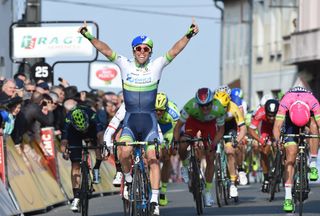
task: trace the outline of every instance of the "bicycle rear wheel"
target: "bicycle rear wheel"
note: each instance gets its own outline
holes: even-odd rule
[[[199,166],[198,165],[197,160],[194,158],[192,158],[191,161],[192,171],[191,176],[192,174],[192,190],[194,199],[196,203],[197,214],[199,215],[203,214],[203,203],[201,183]]]
[[[84,216],[88,216],[89,198],[89,169],[88,165],[84,163],[81,167],[81,188],[80,201],[81,215]]]
[[[215,182],[216,198],[218,206],[220,207],[222,206],[223,194],[223,184],[221,176],[221,157],[219,153],[217,153],[215,163]]]

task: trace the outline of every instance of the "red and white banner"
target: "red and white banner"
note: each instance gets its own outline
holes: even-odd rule
[[[41,143],[40,145],[44,155],[44,157],[49,167],[56,179],[57,179],[56,159],[56,155],[54,139],[54,128],[50,127],[46,127],[48,128],[41,128],[41,134],[40,132],[41,138]]]
[[[5,170],[6,172],[5,165],[5,156],[4,151],[3,136],[0,136],[0,176],[1,180],[5,185],[6,183],[6,175]]]

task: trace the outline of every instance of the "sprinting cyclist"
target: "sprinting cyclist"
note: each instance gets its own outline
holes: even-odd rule
[[[217,90],[213,98],[219,101],[226,111],[225,128],[224,135],[228,135],[231,133],[237,133],[237,146],[235,147],[231,141],[231,139],[227,139],[225,143],[224,150],[227,156],[228,169],[230,176],[231,183],[230,190],[230,197],[238,197],[238,192],[236,184],[237,179],[237,168],[238,170],[239,180],[241,185],[247,184],[247,178],[245,173],[242,167],[243,157],[243,150],[244,146],[242,145],[242,141],[246,134],[246,127],[243,115],[241,111],[237,105],[231,101],[230,97],[227,93],[222,91],[217,93]]]
[[[181,141],[185,140],[189,137],[196,137],[198,132],[200,131],[203,138],[209,137],[213,138],[212,146],[208,146],[208,142],[204,141],[204,146],[209,150],[205,152],[207,166],[205,172],[206,186],[205,184],[204,202],[205,206],[212,206],[214,202],[211,191],[212,189],[212,182],[214,170],[214,160],[215,152],[214,150],[216,145],[223,136],[224,130],[225,110],[218,100],[213,99],[213,94],[211,90],[207,88],[200,88],[196,93],[195,97],[189,100],[184,106],[180,113],[180,117],[174,129],[174,139],[177,141]],[[187,149],[189,145],[187,142],[179,144],[179,153],[182,163],[181,174],[184,182],[188,183],[189,179],[188,172],[188,167],[189,163]],[[182,137],[180,137],[181,129],[184,124],[185,126],[185,131]]]
[[[161,137],[160,140],[167,139],[167,145],[163,144],[161,147],[161,160],[163,164],[161,171],[161,184],[160,197],[159,204],[163,206],[168,205],[168,200],[166,195],[167,189],[167,185],[170,175],[171,164],[170,159],[171,152],[170,151],[171,148],[170,145],[173,139],[173,129],[180,115],[178,110],[176,106],[173,102],[169,100],[166,94],[162,92],[157,93],[155,108],[156,109],[158,124],[160,128]],[[113,135],[119,127],[121,121],[123,121],[125,114],[125,106],[123,103],[120,107],[114,118],[112,119],[105,132],[104,139],[106,143],[107,147],[111,149],[113,146],[112,139]],[[113,182],[117,184],[121,183],[122,173],[121,169],[117,169],[117,173]]]
[[[111,61],[119,66],[121,73],[124,101],[126,108],[126,113],[123,125],[120,141],[126,142],[137,141],[152,141],[156,138],[159,138],[157,127],[157,123],[155,109],[155,103],[157,91],[163,69],[184,49],[189,42],[191,38],[197,34],[199,30],[197,25],[194,20],[192,24],[185,35],[173,45],[173,46],[165,55],[152,60],[151,57],[153,46],[153,41],[148,37],[144,35],[135,37],[131,43],[134,59],[129,59],[115,52],[105,43],[97,39],[88,31],[86,23],[79,29],[80,33],[91,42],[94,47]],[[147,147],[146,154],[150,169],[150,179],[152,191],[151,200],[151,211],[153,215],[160,215],[158,201],[160,182],[160,167],[159,162],[156,157],[154,146]],[[132,177],[130,171],[132,147],[122,147],[120,160],[124,174],[126,183],[131,185]]]
[[[306,126],[310,122],[315,120],[317,126],[320,127],[320,106],[318,101],[311,92],[302,87],[294,87],[287,92],[280,101],[279,109],[276,116],[276,120],[273,129],[273,133],[276,140],[279,141],[280,137],[280,131],[283,124],[285,121],[284,128],[286,134],[295,134],[299,133],[299,129]],[[293,183],[294,167],[298,150],[297,145],[297,138],[289,137],[284,138],[284,144],[286,157],[285,166],[285,200],[283,206],[283,210],[287,212],[292,212],[294,209],[294,203],[292,199],[292,187]],[[318,147],[318,139],[310,139],[310,168],[309,179],[315,182],[318,178],[318,171],[316,167]],[[313,134],[318,134],[319,132],[314,130],[315,127],[310,127],[310,132]],[[314,119],[312,116],[313,113]]]
[[[82,157],[82,149],[70,149],[69,151],[65,151],[67,147],[71,146],[81,147],[84,139],[89,139],[91,144],[96,146],[102,144],[103,132],[103,125],[99,121],[96,114],[93,110],[88,107],[77,105],[74,100],[73,108],[66,114],[65,121],[65,125],[62,131],[61,142],[61,150],[63,154],[64,159],[70,159],[72,164],[71,165],[71,179],[73,191],[74,198],[71,204],[70,209],[75,212],[79,211],[80,195],[80,164]],[[93,168],[93,183],[97,184],[100,182],[100,178],[99,169],[102,161],[102,157],[100,149],[95,150],[96,156],[96,162]]]
[[[230,98],[231,96],[231,101],[233,102],[239,107],[243,114],[243,116],[245,116],[247,112],[247,104],[245,100],[242,98],[244,97],[242,89],[238,88],[233,88],[232,90],[231,88]]]
[[[268,145],[267,142],[271,143],[273,139],[273,132],[272,132],[275,120],[275,117],[278,111],[279,106],[279,102],[275,99],[270,99],[266,101],[265,106],[260,106],[254,113],[252,117],[249,129],[249,135],[259,143],[260,147],[261,163],[264,179],[262,186],[261,191],[265,193],[269,192],[269,170],[270,170],[268,157],[271,152],[271,145]]]

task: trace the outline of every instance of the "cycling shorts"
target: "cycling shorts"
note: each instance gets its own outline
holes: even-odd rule
[[[209,136],[213,140],[214,137],[216,133],[216,123],[215,119],[210,121],[204,122],[198,120],[192,117],[189,117],[186,122],[185,125],[185,134],[192,137],[196,137],[199,130],[201,133],[201,137],[206,138]],[[202,142],[204,143],[205,147],[207,147],[208,146],[207,141]]]

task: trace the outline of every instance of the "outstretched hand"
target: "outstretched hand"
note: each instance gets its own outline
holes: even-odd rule
[[[199,28],[195,21],[194,16],[192,19],[192,23],[189,28],[186,34],[186,37],[189,39],[196,35],[199,31]]]
[[[85,29],[87,29],[87,24],[85,20],[81,27],[79,27],[78,32],[79,33],[81,33],[82,35],[82,31]]]

